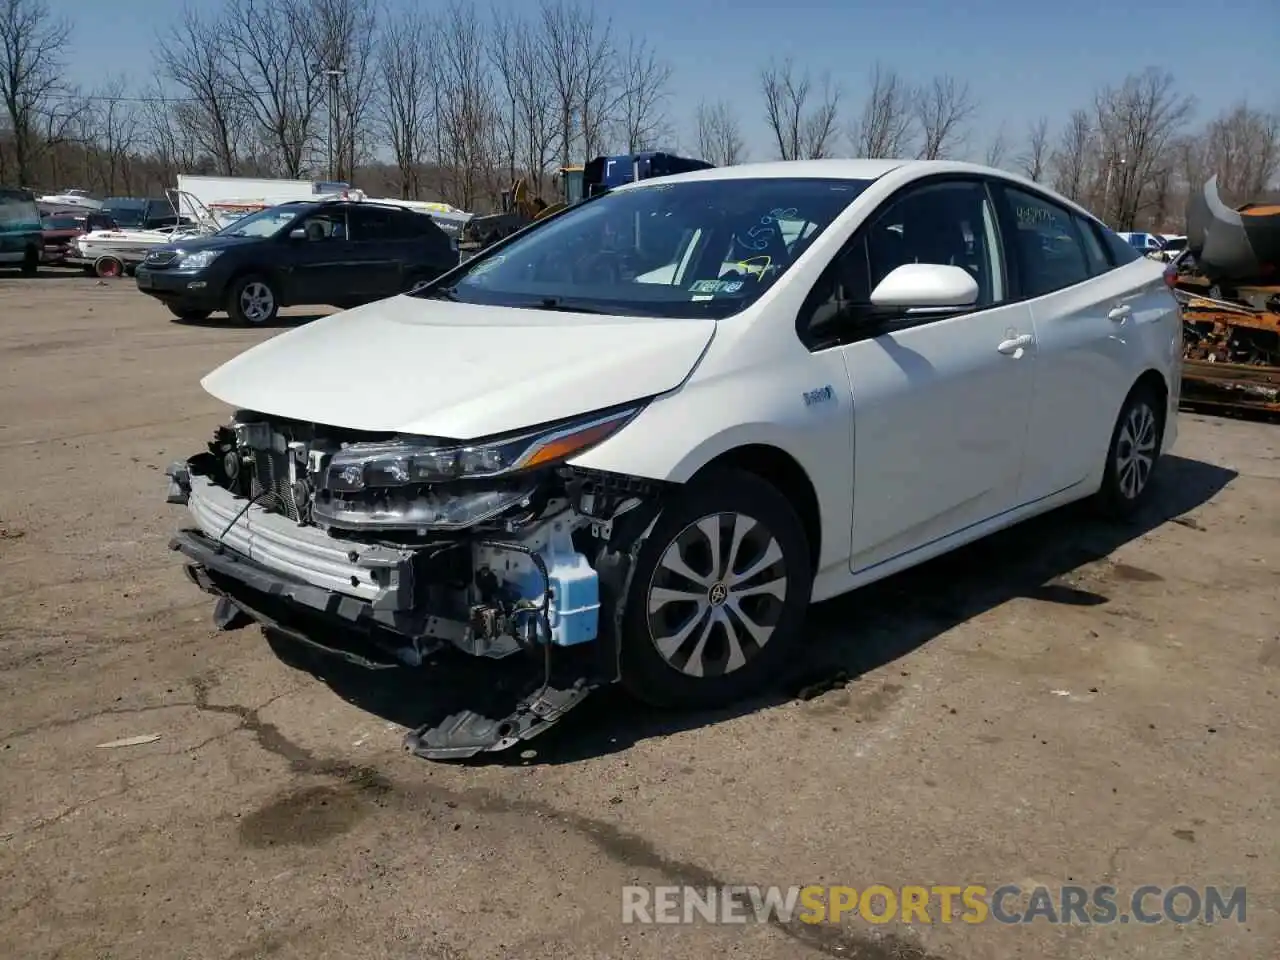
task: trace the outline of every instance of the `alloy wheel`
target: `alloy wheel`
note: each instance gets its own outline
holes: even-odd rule
[[[1158,426],[1156,414],[1147,402],[1139,402],[1132,407],[1122,423],[1116,446],[1115,476],[1121,493],[1128,500],[1135,500],[1146,486],[1155,461]]]
[[[739,669],[759,654],[775,632],[787,593],[788,573],[782,548],[774,535],[759,521],[742,513],[709,514],[685,527],[665,548],[650,580],[647,597],[647,615],[650,637],[661,658],[683,674],[698,678],[724,675]]]
[[[274,296],[271,290],[266,284],[259,281],[252,281],[244,286],[240,294],[239,300],[241,311],[246,320],[255,323],[263,322],[269,319],[274,308]]]

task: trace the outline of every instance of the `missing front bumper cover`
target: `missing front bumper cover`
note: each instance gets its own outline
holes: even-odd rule
[[[198,587],[218,599],[223,620],[230,616],[229,604],[258,623],[318,653],[334,656],[361,668],[378,670],[420,666],[424,658],[444,643],[413,647],[417,654],[407,655],[408,638],[389,630],[388,612],[377,610],[373,603],[288,578],[219,545],[196,530],[183,530],[169,544],[188,559],[187,574]],[[462,759],[486,752],[502,751],[545,732],[602,684],[596,650],[547,648],[544,657],[531,657],[520,689],[526,692],[514,701],[487,690],[488,708],[458,710],[437,721],[418,726],[404,737],[405,750],[428,760]],[[400,662],[373,659],[339,644],[325,644],[297,623],[313,617],[394,657]],[[423,615],[412,624],[441,641],[466,624]],[[395,621],[401,627],[411,626],[402,617]]]

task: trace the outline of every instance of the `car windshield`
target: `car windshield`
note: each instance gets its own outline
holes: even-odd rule
[[[54,217],[52,218],[47,218],[43,221],[45,229],[52,230],[73,230],[82,228],[83,221],[68,217]]]
[[[268,208],[238,219],[221,230],[215,235],[226,236],[263,238],[273,236],[304,212],[300,208],[291,206]]]
[[[426,288],[417,295],[481,304],[658,317],[725,317],[743,310],[769,288],[820,234],[871,182],[864,180],[800,178],[731,178],[648,184],[610,193],[576,206],[489,255],[483,254],[445,289]]]
[[[124,228],[132,228],[140,226],[143,221],[143,210],[141,206],[127,205],[104,205],[103,212]]]
[[[1187,240],[1184,236],[1183,238],[1174,238],[1166,242],[1164,250],[1172,252],[1179,251],[1185,249],[1187,245]]]

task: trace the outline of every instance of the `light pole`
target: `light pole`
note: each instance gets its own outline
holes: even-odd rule
[[[339,162],[340,140],[340,128],[338,112],[339,88],[339,78],[344,75],[345,71],[339,68],[332,68],[325,71],[328,81],[328,103],[329,125],[328,148],[328,179],[333,182],[338,180],[337,174]]]

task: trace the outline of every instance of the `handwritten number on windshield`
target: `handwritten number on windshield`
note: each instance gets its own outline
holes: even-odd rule
[[[758,251],[768,249],[771,239],[777,234],[778,220],[795,218],[799,212],[794,208],[774,208],[760,218],[759,224],[747,231],[747,238],[735,235],[734,240],[740,246],[746,249]]]

